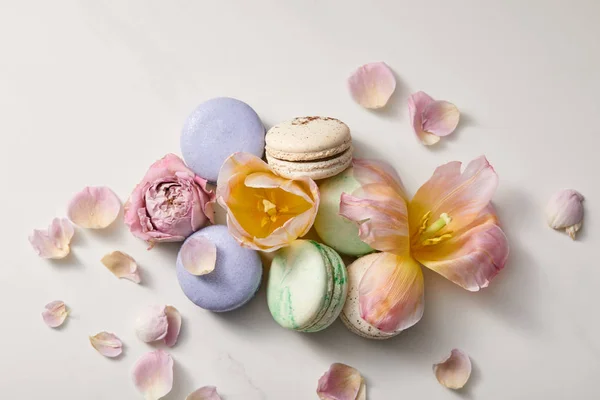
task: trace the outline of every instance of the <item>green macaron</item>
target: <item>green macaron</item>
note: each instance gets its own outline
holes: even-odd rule
[[[271,265],[267,287],[267,298],[269,310],[277,323],[286,328],[304,332],[315,332],[325,329],[335,321],[343,308],[347,294],[347,273],[346,268],[340,256],[332,249],[322,244],[308,240],[296,240],[289,246],[277,251]]]

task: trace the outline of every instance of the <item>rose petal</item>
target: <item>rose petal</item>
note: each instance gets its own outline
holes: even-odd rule
[[[425,93],[421,91],[413,94],[408,98],[409,117],[415,133],[424,145],[431,145],[437,143],[440,139],[440,137],[428,132],[423,129],[423,111],[427,106],[436,101]]]
[[[209,239],[203,236],[196,235],[185,241],[181,248],[181,260],[184,267],[189,273],[198,276],[207,274],[213,271],[216,265],[217,249],[214,243]]]
[[[113,274],[119,278],[127,279],[136,283],[140,283],[141,279],[139,273],[137,264],[133,258],[125,253],[119,251],[115,251],[104,256],[101,261]]]
[[[359,371],[352,367],[341,363],[335,363],[331,365],[329,370],[319,379],[318,383],[317,394],[321,400],[353,400],[364,399],[366,395],[366,387],[363,379]]]
[[[175,307],[171,306],[165,306],[165,315],[166,313],[168,327],[167,328],[167,333],[164,339],[167,346],[171,347],[175,345],[177,341],[180,332],[182,321],[181,316],[179,312]]]
[[[196,390],[186,397],[186,400],[221,400],[221,398],[217,392],[216,387],[212,386],[206,386]]]
[[[135,324],[136,335],[137,335],[139,339],[147,343],[152,342],[163,339],[167,336],[169,322],[166,313],[166,306],[149,306],[137,317]]]
[[[422,126],[424,131],[431,133],[437,136],[446,136],[454,132],[459,122],[460,113],[457,107],[452,103],[445,101],[435,101],[429,104],[423,109],[422,122]]]
[[[387,65],[383,62],[376,62],[363,65],[356,70],[348,79],[348,85],[351,95],[356,102],[362,106],[369,109],[377,109],[385,106],[396,88],[396,80],[393,73]]]
[[[554,229],[564,229],[572,239],[575,239],[576,233],[582,226],[584,212],[583,203],[584,197],[577,191],[569,189],[563,189],[552,196],[546,208],[546,214],[548,225]]]
[[[86,187],[72,198],[68,206],[68,215],[69,219],[82,228],[99,229],[107,228],[117,217],[121,208],[121,202],[112,190],[107,187]]]
[[[101,332],[97,334],[89,337],[90,342],[93,347],[101,354],[106,357],[113,358],[119,356],[122,352],[122,342],[115,334],[107,332]]]
[[[144,396],[146,400],[157,400],[165,396],[171,391],[173,384],[173,359],[169,354],[162,350],[158,350],[144,354],[133,367],[133,381],[138,391]]]
[[[424,309],[424,283],[421,268],[409,254],[402,256],[386,253],[381,253],[369,268],[361,280],[359,287],[359,298],[361,317],[375,327],[385,332],[397,332],[411,327],[421,319]]]
[[[32,234],[28,238],[32,246],[38,255],[39,256],[46,259],[60,259],[66,257],[70,252],[70,243],[74,233],[74,228],[70,221],[65,218],[54,218],[47,230],[34,230]]]
[[[45,310],[41,313],[44,321],[49,327],[54,328],[61,326],[65,320],[68,315],[68,311],[64,302],[62,301],[54,301],[49,303],[45,306]]]
[[[443,360],[439,363],[433,365],[433,371],[439,383],[448,388],[453,389],[460,389],[466,384],[470,376],[472,368],[471,362],[467,354],[458,349],[453,349],[448,357]]]

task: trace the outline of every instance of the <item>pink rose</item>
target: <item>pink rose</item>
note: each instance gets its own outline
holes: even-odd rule
[[[164,158],[152,164],[142,180],[135,188],[124,207],[124,220],[134,235],[148,242],[151,246],[158,242],[171,242],[182,241],[188,236],[205,225],[208,221],[213,222],[213,204],[215,200],[215,194],[206,187],[207,181],[196,175],[184,163],[179,157],[173,154],[167,154]]]

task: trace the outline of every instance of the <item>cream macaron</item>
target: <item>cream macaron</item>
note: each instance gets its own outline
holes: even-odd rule
[[[339,174],[351,165],[353,151],[350,130],[348,126],[338,119],[327,117],[309,116],[311,117],[301,117],[275,125],[266,133],[266,157],[269,164],[274,171],[281,176],[291,179],[307,176],[315,180],[324,179]]]

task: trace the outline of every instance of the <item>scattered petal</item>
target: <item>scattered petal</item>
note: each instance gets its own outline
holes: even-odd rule
[[[175,345],[177,341],[180,332],[182,321],[181,316],[179,312],[175,307],[171,306],[165,306],[165,315],[166,313],[168,327],[167,328],[167,333],[164,339],[167,346],[171,347]]]
[[[448,357],[443,360],[439,363],[433,365],[433,370],[439,383],[448,388],[453,389],[460,389],[466,384],[470,376],[472,367],[471,362],[467,354],[458,349],[453,349]]]
[[[186,397],[186,400],[221,400],[221,398],[217,392],[216,387],[212,386],[205,386],[195,391]]]
[[[552,196],[547,206],[546,211],[547,221],[550,227],[554,229],[564,229],[574,241],[576,233],[582,226],[584,212],[582,203],[585,198],[579,192],[569,189],[563,189]]]
[[[140,283],[141,280],[137,264],[133,258],[127,254],[120,251],[115,251],[104,256],[101,261],[113,274],[119,278],[127,279],[136,283]]]
[[[115,334],[107,332],[101,332],[97,334],[89,337],[90,342],[93,347],[101,354],[106,357],[113,358],[119,356],[122,352],[122,342]]]
[[[389,67],[383,62],[373,62],[360,67],[348,78],[348,85],[351,95],[356,102],[362,106],[369,109],[376,109],[384,107],[395,90],[396,86],[396,81],[393,73]]]
[[[49,303],[45,306],[45,310],[41,313],[44,321],[49,327],[54,328],[61,326],[64,322],[68,314],[68,311],[64,302],[62,301],[54,301]]]
[[[38,255],[39,256],[46,259],[60,259],[66,257],[70,251],[70,243],[74,234],[74,230],[73,226],[69,220],[65,218],[54,218],[47,230],[34,230],[32,234],[29,236],[29,240],[32,246]]]
[[[185,241],[181,249],[181,260],[184,267],[191,274],[199,276],[207,274],[213,271],[216,265],[217,251],[215,244],[209,239],[203,236],[196,235]]]
[[[460,117],[460,113],[457,107],[452,103],[445,101],[437,101],[425,93],[421,91],[413,94],[409,97],[408,103],[410,119],[416,134],[423,144],[430,145],[437,143],[440,139],[440,137],[449,135],[455,130],[459,122]]]
[[[140,340],[148,343],[164,339],[167,335],[169,322],[168,319],[165,306],[150,306],[143,311],[136,320],[135,326],[136,334]]]
[[[133,380],[136,387],[140,393],[144,396],[146,400],[157,400],[165,396],[171,391],[173,384],[173,359],[169,354],[162,350],[157,350],[145,354],[135,363],[133,370]]]
[[[321,400],[362,400],[366,399],[366,386],[360,372],[354,368],[341,363],[334,363],[326,373],[319,379],[318,383],[317,394]]]
[[[68,206],[68,216],[71,221],[82,228],[101,229],[108,227],[117,217],[121,208],[121,202],[112,190],[107,187],[102,186],[100,187],[86,187],[72,198]]]

